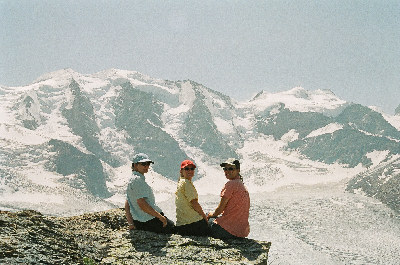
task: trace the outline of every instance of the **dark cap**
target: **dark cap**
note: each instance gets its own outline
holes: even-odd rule
[[[239,160],[238,160],[234,158],[230,158],[228,159],[224,162],[219,165],[222,167],[226,167],[226,165],[230,165],[234,166],[238,169],[240,169],[240,164]]]

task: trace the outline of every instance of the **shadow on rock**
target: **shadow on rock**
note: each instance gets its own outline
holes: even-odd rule
[[[240,254],[248,260],[251,261],[259,260],[261,255],[265,255],[268,254],[269,249],[271,245],[271,242],[269,242],[262,244],[255,240],[246,238],[241,238],[243,239],[226,239],[222,240],[224,243],[240,251]]]
[[[170,235],[166,234],[159,234],[152,232],[137,230],[130,230],[130,242],[137,252],[146,252],[152,255],[161,257],[166,255],[166,247],[169,241]]]
[[[210,237],[194,236],[189,236],[171,235],[170,240],[167,244],[167,256],[173,256],[175,260],[185,260],[189,264],[267,264],[269,250],[271,243],[269,242],[260,242],[250,239],[243,239],[223,240]]]

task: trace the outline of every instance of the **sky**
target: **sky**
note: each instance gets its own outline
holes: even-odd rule
[[[368,106],[376,106],[388,114],[393,114],[400,103],[400,0],[322,0],[316,1],[294,0],[254,1],[250,0],[236,1],[217,0],[213,1],[169,0],[116,1],[108,0],[0,0],[0,86],[17,86],[28,85],[42,74],[66,68],[70,68],[80,73],[91,74],[112,68],[137,71],[155,78],[174,80],[192,80],[239,100],[248,100],[262,90],[272,93],[283,91],[299,86],[309,90],[328,89],[344,100]]]

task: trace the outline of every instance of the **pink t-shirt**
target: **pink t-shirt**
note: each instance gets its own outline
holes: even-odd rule
[[[249,220],[250,199],[249,194],[246,188],[243,183],[240,179],[234,179],[227,182],[221,192],[221,197],[229,198],[229,200],[223,212],[221,217],[217,218],[214,222],[221,226],[223,228],[230,233],[238,237],[245,237],[249,235],[250,229],[248,218]]]

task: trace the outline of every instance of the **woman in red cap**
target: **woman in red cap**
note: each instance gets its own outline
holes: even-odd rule
[[[175,195],[176,211],[176,233],[183,235],[208,235],[209,231],[207,217],[203,210],[198,201],[198,194],[192,182],[192,179],[194,175],[196,166],[191,160],[184,160],[181,164],[180,177]]]

